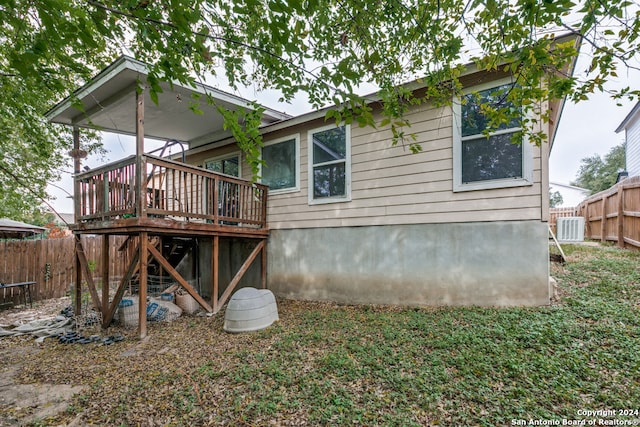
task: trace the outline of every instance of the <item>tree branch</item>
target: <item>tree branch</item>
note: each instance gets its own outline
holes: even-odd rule
[[[67,227],[71,224],[68,224],[57,210],[46,200],[41,196],[32,190],[31,186],[24,183],[21,178],[16,175],[11,171],[6,168],[0,163],[0,170],[12,178],[18,185],[26,190],[39,200],[49,207],[51,210],[53,212],[64,222]]]
[[[567,30],[573,35],[579,36],[583,40],[587,42],[596,52],[610,55],[614,58],[622,62],[627,68],[635,70],[640,71],[640,67],[630,65],[625,57],[605,49],[600,46],[594,41],[585,35],[565,23],[562,23],[562,27]]]
[[[268,50],[261,47],[252,45],[244,42],[217,35],[213,35],[195,31],[191,34],[211,40],[219,41],[238,46],[264,54],[284,63],[303,73],[308,75],[314,80],[319,82],[334,92],[344,94],[346,93],[320,78],[319,76],[287,59],[280,56]],[[132,14],[116,9],[107,6],[95,0],[89,0],[88,4],[106,11],[132,19],[141,19],[146,22],[152,23],[162,27],[167,27],[178,30],[177,26],[169,22],[164,21],[152,18],[137,17]]]

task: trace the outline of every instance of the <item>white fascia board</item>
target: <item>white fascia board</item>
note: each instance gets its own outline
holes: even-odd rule
[[[580,187],[554,182],[549,182],[550,186],[559,187],[582,192],[588,193],[591,191],[590,190]]]
[[[327,111],[337,107],[334,105],[293,117],[290,116],[275,123],[264,125],[260,130],[262,135],[264,135],[284,129],[300,125],[325,117]],[[220,144],[217,146],[223,146],[234,142],[233,138],[229,137],[216,140],[210,140],[205,142],[203,137],[193,142],[196,147],[190,153],[196,153],[208,150],[210,144]],[[478,69],[477,64],[470,62],[465,65],[460,77],[468,76],[477,73],[486,71]],[[417,90],[427,87],[426,83],[421,78],[404,84],[404,86],[412,90]],[[379,102],[381,99],[377,91],[363,96],[370,103]],[[562,41],[577,37],[571,34],[567,34],[556,37],[556,41]],[[490,81],[500,80],[502,77],[498,76]],[[573,73],[573,66],[570,71]],[[573,65],[575,67],[575,60]]]
[[[84,86],[74,92],[74,97],[78,99],[82,99],[89,95],[109,81],[125,69],[130,69],[142,74],[146,74],[147,68],[145,64],[130,57],[126,56],[122,56],[106,68]],[[68,108],[72,107],[71,97],[67,97],[62,101],[45,113],[47,120],[55,122],[55,118]]]
[[[261,135],[266,135],[270,133],[296,126],[324,117],[326,113],[327,108],[324,109],[308,113],[295,117],[270,124],[266,124],[260,128]],[[196,147],[189,151],[189,154],[194,154],[211,149],[211,144],[217,144],[217,146],[223,146],[235,142],[230,133],[214,133],[216,134],[207,135],[189,142]]]
[[[144,63],[128,56],[121,56],[92,79],[84,86],[76,91],[73,97],[79,99],[83,99],[111,80],[120,73],[127,69],[131,70],[145,76],[148,74],[148,66]],[[250,108],[249,101],[243,98],[222,91],[198,82],[191,87],[186,86],[174,80],[168,84],[189,90],[205,96],[210,95],[215,99],[225,103],[245,108]],[[49,121],[54,121],[61,114],[72,106],[71,101],[72,97],[67,97],[44,114]],[[291,116],[273,109],[263,106],[265,109],[264,114],[273,121],[288,120]]]
[[[620,124],[614,132],[618,133],[627,128],[630,123],[634,120],[640,111],[640,102],[638,102]]]
[[[208,96],[212,96],[215,100],[227,103],[233,105],[249,109],[252,109],[249,101],[243,98],[220,90],[204,84],[195,81],[195,87],[186,87],[175,81],[171,83],[176,86],[184,87],[186,89],[191,90],[201,95]],[[258,104],[265,109],[263,113],[275,121],[285,120],[291,118],[288,114],[269,108],[261,104]]]

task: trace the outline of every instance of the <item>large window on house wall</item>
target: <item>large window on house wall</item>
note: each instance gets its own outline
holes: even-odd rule
[[[204,162],[204,168],[210,170],[214,172],[221,173],[233,176],[240,177],[240,157],[239,153],[234,153],[236,154],[222,156],[210,159]]]
[[[299,190],[299,135],[296,135],[265,142],[261,152],[263,164],[260,171],[261,182],[269,186],[270,193],[275,194]]]
[[[507,108],[517,112],[517,107],[508,99],[507,95],[513,86],[510,81],[499,81],[467,89],[462,98],[454,99],[454,144],[453,148],[454,164],[454,191],[466,191],[529,185],[533,184],[532,171],[532,146],[522,135],[522,115],[498,126],[487,135],[488,120],[482,111],[481,105],[490,104],[497,108]]]
[[[342,126],[329,126],[312,130],[308,133],[309,149],[309,204],[323,203],[350,201],[350,168],[351,164],[350,145],[350,125]]]

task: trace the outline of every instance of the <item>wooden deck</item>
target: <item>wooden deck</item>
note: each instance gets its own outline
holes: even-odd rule
[[[266,186],[185,164],[144,154],[141,159],[131,156],[120,161],[79,174],[76,178],[80,190],[76,201],[79,205],[78,217],[73,229],[75,233],[107,234],[131,234],[145,231],[155,234],[196,235],[218,235],[246,237],[267,235],[267,190]],[[135,184],[138,164],[142,166],[142,191],[137,191]]]
[[[139,283],[139,337],[146,336],[147,279],[149,263],[152,259],[208,312],[217,312],[228,299],[253,262],[258,259],[261,266],[261,285],[266,288],[266,241],[269,234],[266,215],[268,190],[266,186],[185,164],[145,154],[126,158],[118,162],[81,173],[76,173],[75,190],[75,204],[76,222],[72,228],[76,237],[75,296],[77,302],[81,300],[83,275],[86,282],[94,307],[103,314],[103,327],[108,327],[124,293],[126,283],[137,275]],[[112,299],[107,286],[103,287],[100,296],[93,280],[86,255],[80,238],[80,234],[99,234],[104,236],[102,249],[103,263],[109,264],[110,236],[129,235],[136,246],[133,257]],[[162,252],[162,237],[185,237],[211,240],[211,264],[210,301],[205,301],[198,293],[179,273]],[[255,241],[255,246],[219,297],[219,262],[220,238],[247,238]],[[108,272],[103,272],[102,283],[109,283]],[[80,314],[80,305],[76,304],[76,314]],[[76,171],[80,167],[76,160]]]
[[[190,237],[204,237],[216,235],[222,237],[257,238],[267,238],[270,231],[266,228],[247,227],[242,224],[234,224],[194,222],[174,220],[169,216],[155,218],[151,217],[142,217],[120,218],[105,220],[91,220],[76,224],[71,227],[75,234],[103,234],[132,235],[147,231],[151,236],[160,235]]]

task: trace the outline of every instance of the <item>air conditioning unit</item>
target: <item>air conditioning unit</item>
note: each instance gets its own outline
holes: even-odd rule
[[[559,217],[556,222],[557,228],[556,238],[560,242],[580,242],[584,241],[584,217]]]

